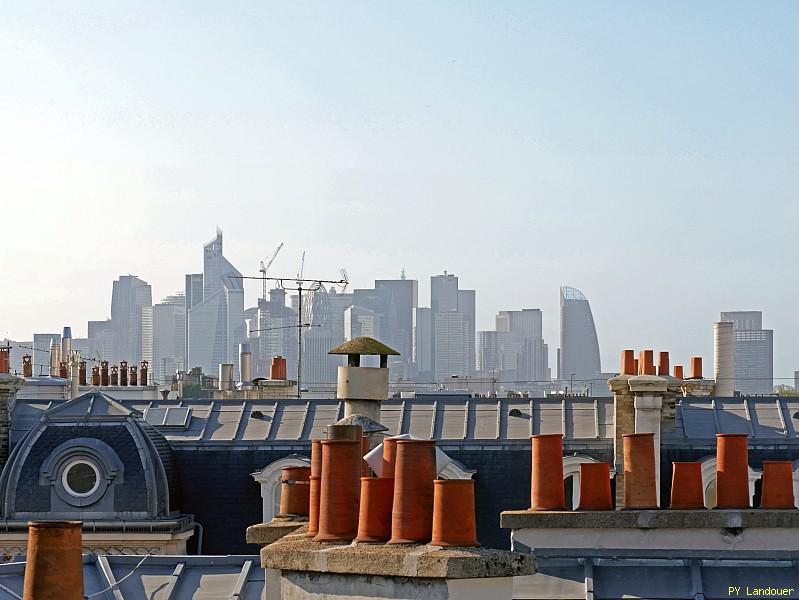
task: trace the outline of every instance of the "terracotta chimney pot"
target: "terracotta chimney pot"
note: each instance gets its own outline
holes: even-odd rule
[[[531,510],[544,511],[550,511],[565,510],[565,504],[563,484],[562,434],[543,434],[531,436]]]
[[[78,521],[48,521],[46,522],[29,522],[27,555],[25,568],[23,600],[84,600],[82,552],[82,523]]]
[[[768,509],[796,509],[793,488],[793,465],[791,461],[763,461],[763,480],[760,507]]]
[[[473,547],[478,545],[476,531],[474,480],[468,479],[455,479],[451,480],[434,480],[434,498],[433,523],[431,545],[447,547],[451,546],[462,547]]]
[[[314,539],[318,542],[350,542],[357,536],[359,483],[361,464],[361,444],[360,440],[322,440],[322,465],[320,485],[320,501],[318,534]]]
[[[611,493],[610,478],[610,465],[604,461],[599,463],[586,463],[580,464],[580,496],[578,510],[613,510]]]
[[[691,371],[690,375],[692,379],[703,379],[702,368],[702,357],[691,357]]]
[[[717,450],[716,473],[717,503],[716,508],[720,509],[739,508],[750,508],[750,502],[748,475],[748,436],[744,434],[716,434]]]
[[[623,434],[624,476],[624,509],[657,509],[655,457],[654,455],[654,433]]]
[[[621,354],[621,375],[638,375],[636,367],[634,350],[627,349],[629,350],[623,350]]]
[[[656,373],[654,362],[654,350],[642,350],[639,354],[639,375],[655,375]]]
[[[311,472],[311,467],[286,467],[282,469],[281,482],[281,495],[279,511],[279,516],[308,516],[309,512],[310,484],[309,479]]]
[[[705,508],[704,499],[704,494],[701,469],[701,463],[697,462],[673,462],[672,481],[670,507],[672,509],[682,509],[686,510],[695,509],[701,509]]]
[[[391,537],[392,511],[394,483],[394,478],[378,477],[361,477],[360,507],[358,533],[355,541],[372,543],[385,542]]]
[[[436,477],[436,462],[435,441],[428,440],[398,439],[396,443],[396,458],[394,478],[394,492],[392,510],[392,519],[391,544],[418,543],[426,543],[431,539],[432,531],[433,496],[433,482]]]
[[[664,376],[666,377],[670,375],[670,367],[669,352],[660,351],[658,355],[658,376]]]

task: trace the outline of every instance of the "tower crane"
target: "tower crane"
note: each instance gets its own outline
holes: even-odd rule
[[[276,257],[282,248],[285,243],[281,242],[276,249],[266,264],[262,260],[260,263],[260,267],[259,271],[263,278],[263,289],[262,296],[264,301],[268,300],[267,299],[267,283],[266,274],[268,270],[274,261]]]

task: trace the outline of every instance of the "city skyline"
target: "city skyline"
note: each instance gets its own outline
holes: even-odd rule
[[[413,347],[392,364],[392,377],[424,383],[445,382],[452,377],[493,377],[504,383],[565,382],[576,389],[593,390],[616,371],[612,366],[602,371],[599,340],[589,300],[581,291],[568,285],[560,287],[560,344],[552,347],[544,341],[543,312],[540,308],[499,309],[492,327],[478,331],[474,326],[476,290],[465,290],[459,287],[459,277],[452,273],[431,275],[429,300],[418,300],[419,281],[409,277],[404,268],[398,279],[374,279],[375,288],[339,288],[304,293],[303,321],[324,329],[308,329],[303,336],[310,351],[303,365],[303,379],[317,384],[334,382],[335,361],[326,355],[329,348],[355,335],[374,335],[400,348]],[[260,281],[254,305],[243,296],[246,279],[222,254],[223,233],[218,227],[215,236],[203,246],[205,274],[185,274],[185,290],[154,303],[150,283],[135,276],[121,275],[112,282],[111,319],[87,322],[89,338],[74,336],[75,347],[87,358],[100,357],[115,362],[136,354],[119,350],[150,340],[140,359],[155,363],[153,370],[157,382],[176,368],[201,367],[206,374],[215,375],[220,362],[232,362],[237,373],[239,341],[255,344],[259,375],[267,374],[270,357],[279,353],[288,358],[290,372],[296,370],[296,339],[293,334],[298,298],[274,286],[265,305]],[[198,333],[209,340],[224,340],[216,351],[207,340],[200,346],[221,355],[198,362],[184,357],[192,336],[186,315],[204,299],[216,298],[218,285],[233,286],[224,295],[247,309],[237,308],[231,324],[239,333],[222,333],[207,319],[222,309],[216,308],[205,316]],[[758,366],[736,367],[736,389],[744,393],[770,393],[773,370],[773,331],[768,329],[768,353],[755,359]],[[735,321],[735,329],[754,330],[762,328],[762,311],[722,311],[721,321]],[[35,370],[45,366],[35,349],[46,349],[50,337],[60,340],[58,334],[38,333],[13,340],[19,344],[33,338],[33,347],[15,347],[16,363],[26,348],[33,350]],[[443,330],[449,338],[442,346],[436,340],[436,315],[447,320]],[[140,310],[127,305],[139,297],[147,301]],[[268,332],[254,338],[244,337],[244,331]],[[774,377],[775,386],[793,380],[787,377]],[[675,363],[689,363],[688,358],[674,354]],[[420,342],[427,346],[424,359],[419,359]],[[396,303],[403,305],[398,314],[409,313],[398,319]],[[153,326],[160,310],[161,326]],[[226,307],[221,322],[229,322]],[[355,324],[353,309],[357,309],[359,322]],[[424,367],[433,355],[437,360]],[[453,331],[453,318],[460,317]],[[171,361],[166,370],[165,358]]]
[[[793,26],[799,13],[796,3],[625,6],[597,1],[580,7],[510,3],[467,9],[455,3],[408,8],[292,5],[265,7],[193,5],[192,9],[143,3],[120,10],[89,3],[43,11],[21,2],[0,11],[0,63],[13,94],[3,99],[0,115],[0,196],[3,200],[6,284],[0,303],[0,336],[26,340],[33,331],[59,332],[66,321],[83,337],[83,322],[108,316],[108,283],[124,272],[147,279],[159,299],[179,291],[183,275],[202,271],[195,251],[217,224],[227,232],[229,259],[245,274],[257,275],[258,264],[283,240],[286,246],[271,272],[294,275],[304,249],[308,275],[333,279],[346,266],[355,288],[405,271],[420,281],[420,297],[427,297],[427,276],[447,270],[458,274],[466,288],[478,290],[476,330],[490,329],[496,311],[540,307],[544,313],[544,339],[556,345],[559,286],[575,286],[591,299],[604,365],[614,365],[620,348],[660,346],[680,358],[712,354],[712,324],[722,310],[761,309],[774,336],[775,378],[790,377],[799,362],[799,315],[793,310],[797,198],[799,95],[792,69],[799,45]]]

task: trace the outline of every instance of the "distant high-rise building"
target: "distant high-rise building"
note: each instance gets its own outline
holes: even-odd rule
[[[496,332],[480,332],[483,344],[487,346],[483,351],[489,350],[493,343],[496,358],[492,359],[495,365],[492,369],[498,372],[500,380],[519,383],[530,382],[549,381],[548,345],[543,341],[542,314],[541,309],[524,309],[520,311],[500,311],[496,317]],[[486,363],[483,358],[480,363]]]
[[[728,321],[733,323],[734,346],[734,366],[735,390],[745,395],[756,394],[769,394],[773,392],[773,330],[766,330],[762,328],[762,311],[730,311],[721,313],[720,321]]]
[[[185,338],[186,320],[185,297],[182,293],[167,297],[153,307],[153,360],[151,370],[154,382],[161,384],[169,383],[176,371],[186,369],[184,350],[185,350]]]
[[[576,389],[586,382],[596,380],[601,375],[601,365],[598,339],[590,305],[584,294],[574,287],[562,286],[560,290],[560,346],[558,376],[560,380],[573,382]]]
[[[257,314],[257,331],[253,335],[259,349],[257,362],[254,366],[254,376],[269,377],[271,359],[276,356],[281,356],[286,359],[287,376],[291,379],[296,378],[296,369],[298,338],[298,322],[296,312],[286,304],[286,290],[277,287],[269,291],[269,300],[259,299]]]
[[[240,272],[224,257],[222,232],[218,229],[216,237],[204,246],[204,258],[202,280],[202,300],[197,299],[199,280],[195,274],[186,277],[187,328],[188,332],[186,368],[201,367],[206,374],[217,374],[219,363],[234,363],[234,377],[238,378],[238,346],[245,338],[243,281]]]
[[[114,338],[114,346],[111,356],[103,356],[104,359],[114,362],[125,360],[134,363],[138,363],[142,360],[152,361],[152,296],[151,285],[135,276],[126,275],[113,282],[111,308],[111,327]]]
[[[33,375],[48,375],[50,362],[50,348],[53,342],[60,346],[61,342],[61,335],[57,333],[33,333],[33,344],[34,349],[32,354],[33,370]]]
[[[367,308],[353,305],[346,309],[344,313],[344,336],[345,340],[350,340],[357,337],[366,336],[374,338],[379,337],[377,330],[378,317],[375,312]]]
[[[414,311],[413,338],[413,360],[414,368],[413,377],[418,382],[432,382],[433,378],[432,315],[432,308],[418,307]]]
[[[306,389],[326,389],[335,388],[337,376],[337,367],[342,364],[342,356],[328,355],[328,351],[334,347],[332,343],[333,335],[331,327],[331,306],[326,288],[322,285],[316,290],[303,294],[302,322],[310,326],[302,328],[302,375],[301,388]]]
[[[475,290],[459,290],[458,278],[446,272],[442,275],[431,277],[431,312],[433,364],[433,376],[436,381],[443,381],[454,376],[459,377],[470,376],[476,368],[475,349]]]
[[[418,305],[418,281],[405,278],[404,272],[400,279],[388,280],[375,280],[375,290],[385,290],[390,293],[394,314],[392,328],[384,341],[390,346],[399,352],[400,356],[389,356],[389,366],[392,377],[408,378],[412,376],[414,337],[414,312]]]

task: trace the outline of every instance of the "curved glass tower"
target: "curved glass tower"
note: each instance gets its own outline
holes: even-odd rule
[[[589,302],[582,292],[573,287],[563,286],[560,290],[560,333],[559,378],[563,381],[573,379],[575,384],[593,379],[600,375],[601,371],[600,355],[597,334]]]

